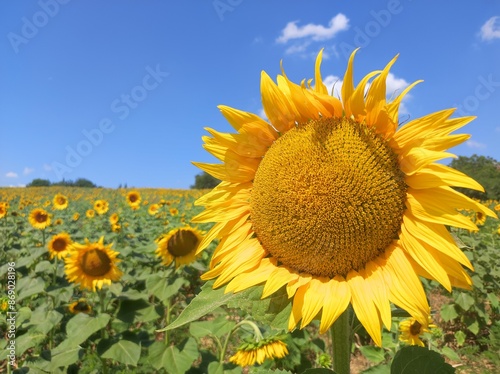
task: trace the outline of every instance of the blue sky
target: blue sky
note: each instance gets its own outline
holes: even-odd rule
[[[424,79],[404,102],[403,120],[450,107],[458,107],[457,115],[473,115],[479,117],[461,131],[472,134],[470,141],[451,150],[458,155],[482,154],[500,160],[500,117],[497,113],[500,102],[500,3],[494,0],[469,2],[417,0],[361,1],[271,1],[225,0],[151,1],[41,0],[37,1],[1,1],[0,9],[0,186],[24,185],[36,177],[52,180],[86,178],[101,186],[114,188],[121,184],[138,187],[189,188],[199,170],[190,161],[217,162],[201,147],[206,125],[221,131],[232,131],[216,107],[221,104],[260,114],[260,74],[263,69],[274,78],[279,72],[281,59],[289,78],[295,81],[313,77],[315,56],[322,47],[326,50],[321,72],[327,83],[339,89],[349,53],[356,47],[361,47],[355,62],[355,82],[368,72],[383,68],[392,57],[400,53],[388,83],[389,94],[418,79]]]

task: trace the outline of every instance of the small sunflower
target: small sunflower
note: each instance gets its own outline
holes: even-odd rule
[[[89,218],[93,218],[95,215],[95,211],[92,209],[90,209],[86,211],[86,217]]]
[[[111,225],[113,225],[118,223],[119,219],[119,215],[116,213],[114,213],[110,216],[109,221]]]
[[[49,226],[51,222],[51,218],[48,212],[43,209],[39,208],[37,208],[32,211],[31,212],[29,216],[29,221],[30,223],[34,228],[42,230]]]
[[[231,362],[242,367],[247,366],[252,366],[256,363],[261,365],[266,359],[283,358],[288,354],[287,345],[280,340],[275,338],[265,339],[258,342],[248,342],[241,345],[233,356],[228,360]]]
[[[179,212],[177,208],[170,208],[169,211],[172,216],[177,216]]]
[[[6,217],[8,208],[8,203],[4,202],[0,202],[0,218]]]
[[[108,201],[104,200],[96,200],[94,203],[94,210],[100,215],[105,214],[109,209],[109,205]]]
[[[121,230],[121,225],[118,223],[114,224],[112,224],[111,227],[112,231],[115,232],[120,232]]]
[[[68,198],[65,196],[61,194],[56,194],[53,199],[53,208],[57,210],[63,210],[67,208],[68,206]]]
[[[75,314],[82,313],[89,314],[92,312],[92,308],[87,302],[84,298],[79,300],[72,303],[68,306],[70,313]]]
[[[65,258],[65,270],[68,281],[79,284],[82,289],[90,289],[94,291],[98,288],[101,289],[105,284],[110,285],[112,281],[117,281],[121,278],[122,273],[115,264],[120,261],[116,258],[119,253],[111,249],[112,244],[105,246],[103,242],[105,237],[101,237],[99,241],[91,244],[87,238],[84,244],[73,243],[71,247],[70,255]]]
[[[494,210],[500,212],[500,204],[497,204],[494,206]]]
[[[72,217],[73,222],[74,221],[78,221],[79,217],[80,219],[80,214],[77,212],[75,212]]]
[[[418,82],[413,83],[391,101],[386,101],[386,81],[396,57],[382,70],[369,73],[355,87],[353,79],[353,63],[356,50],[350,57],[343,81],[340,100],[328,94],[320,72],[322,51],[316,59],[314,87],[309,79],[298,85],[290,81],[283,71],[275,83],[264,71],[261,76],[262,106],[270,124],[257,115],[224,106],[218,108],[238,133],[221,133],[209,128],[203,147],[224,163],[220,164],[193,163],[222,182],[195,203],[206,208],[192,220],[197,223],[216,222],[199,247],[200,252],[214,239],[221,239],[211,259],[210,270],[201,277],[205,280],[215,279],[214,288],[226,285],[225,292],[238,292],[260,284],[264,285],[262,297],[268,297],[285,286],[292,305],[288,328],[305,327],[315,318],[320,318],[320,332],[324,334],[350,303],[356,315],[376,344],[380,346],[382,325],[391,329],[391,302],[405,310],[423,325],[427,320],[430,310],[419,276],[437,280],[448,290],[457,287],[470,288],[473,282],[462,266],[472,269],[470,261],[457,246],[446,226],[477,229],[472,221],[457,209],[470,209],[496,218],[494,212],[451,187],[461,187],[485,191],[476,181],[436,160],[455,156],[445,150],[467,140],[469,135],[451,133],[471,121],[474,117],[450,118],[455,109],[445,110],[414,119],[399,128],[399,107],[403,98]]]
[[[475,224],[478,226],[482,226],[485,224],[487,216],[482,212],[476,212],[475,217]]]
[[[189,264],[195,260],[198,247],[202,240],[201,232],[196,229],[188,227],[171,230],[168,234],[157,239],[156,242],[158,246],[155,252],[157,256],[162,258],[162,262],[165,266],[169,266],[174,260],[176,268],[181,267],[179,266]]]
[[[422,324],[414,318],[410,318],[403,321],[399,324],[400,335],[399,340],[406,343],[410,345],[418,345],[424,347],[425,345],[419,337],[426,332],[430,333],[429,328],[436,328],[437,326],[433,324],[431,319],[429,316],[426,324]]]
[[[0,312],[5,312],[9,309],[9,305],[8,300],[10,300],[6,297],[4,297],[0,299]]]
[[[135,210],[136,208],[137,210],[140,206],[141,200],[141,196],[139,192],[134,190],[127,193],[126,200],[130,207]]]
[[[64,232],[52,237],[48,244],[48,248],[50,255],[50,259],[56,257],[59,259],[64,258],[68,253],[72,243],[72,241],[68,233]]]
[[[148,209],[148,213],[153,216],[157,214],[160,207],[158,204],[151,204]]]

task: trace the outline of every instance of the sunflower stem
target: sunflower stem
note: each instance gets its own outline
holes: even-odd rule
[[[46,242],[46,238],[45,229],[42,229],[42,247],[45,247]]]
[[[338,374],[350,374],[351,337],[350,314],[350,308],[347,308],[334,323],[331,328],[333,355],[333,370]]]
[[[55,287],[56,284],[57,275],[58,263],[58,258],[59,257],[55,256],[54,267],[54,274],[53,272],[52,282]]]

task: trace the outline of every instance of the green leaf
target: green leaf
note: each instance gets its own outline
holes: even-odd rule
[[[301,374],[336,374],[336,372],[330,369],[324,368],[313,368],[311,369],[307,369]],[[288,373],[287,371],[286,373]]]
[[[456,331],[454,335],[458,345],[461,346],[464,344],[466,338],[466,334],[462,331]]]
[[[391,374],[450,374],[455,373],[455,369],[444,361],[443,357],[436,352],[417,346],[407,346],[398,351],[395,356],[391,366]]]
[[[115,360],[123,364],[128,365],[136,366],[139,360],[141,352],[141,348],[139,344],[126,340],[121,339],[117,340],[104,339],[99,342],[98,347],[98,352],[101,357],[110,359]]]
[[[78,345],[85,341],[89,337],[96,332],[102,329],[106,326],[110,319],[110,315],[104,313],[100,314],[96,317],[92,317],[88,315],[83,313],[79,313],[69,320],[66,326],[66,330],[68,338],[73,346]]]
[[[200,292],[182,312],[176,320],[161,330],[157,330],[158,332],[170,330],[177,328],[189,323],[197,320],[213,311],[219,307],[226,304],[229,300],[238,296],[232,293],[224,294],[224,286],[215,290],[212,289],[213,281],[205,283],[202,287]]]
[[[461,361],[461,360],[458,354],[452,349],[449,347],[445,346],[441,348],[441,353],[446,357],[451,360],[456,361]]]
[[[477,320],[476,320],[467,326],[468,330],[472,332],[475,335],[477,335],[480,329],[479,324]]]
[[[364,356],[369,360],[374,363],[378,364],[385,360],[385,356],[384,351],[380,348],[372,346],[360,346],[359,349]]]
[[[474,298],[467,293],[463,292],[460,292],[455,298],[455,303],[461,307],[464,311],[468,311],[472,306],[475,302]]]
[[[390,369],[391,371],[389,364],[387,364],[383,363],[385,364],[380,364],[369,368],[369,369],[362,371],[362,374],[390,374]]]
[[[443,304],[441,308],[440,312],[442,319],[446,322],[448,322],[458,317],[454,304]]]
[[[23,299],[33,295],[38,294],[44,291],[45,287],[45,283],[41,277],[34,278],[30,276],[30,277],[21,278],[17,284],[17,288],[19,291],[17,301],[21,301]]]
[[[192,322],[189,327],[190,334],[195,337],[200,338],[211,335],[217,337],[221,337],[226,334],[229,333],[236,324],[235,322],[228,320],[225,316],[220,316],[214,320],[208,321]]]
[[[16,338],[16,356],[20,356],[28,349],[42,344],[47,337],[47,334],[36,331],[29,330],[28,333],[22,335]]]
[[[36,265],[35,269],[35,273],[39,273],[52,274],[54,271],[54,266],[51,262],[47,261],[42,261]]]
[[[491,306],[496,309],[498,309],[500,305],[499,297],[495,294],[495,293],[491,292],[487,294],[487,297],[490,302]]]
[[[193,362],[197,359],[199,354],[198,349],[196,342],[194,338],[189,338],[184,345],[180,351],[176,346],[172,345],[167,348],[163,356],[163,364],[166,371],[170,374],[184,374],[191,366]]]
[[[51,366],[53,370],[59,367],[66,367],[74,363],[83,357],[83,349],[80,347],[75,347],[67,349],[67,348],[63,349],[59,349],[57,347],[51,351]]]
[[[123,300],[120,304],[120,308],[117,314],[117,319],[125,323],[131,324],[135,322],[148,322],[156,319],[160,317],[160,316],[156,311],[153,305],[142,299],[136,300]]]
[[[224,369],[223,364],[222,364],[219,362],[213,361],[215,362],[211,362],[208,366],[208,374],[224,374]]]
[[[149,293],[155,295],[160,301],[164,302],[168,301],[171,297],[179,293],[181,288],[187,281],[182,278],[178,278],[174,280],[170,277],[161,276],[160,274],[153,274],[146,279],[146,287]]]

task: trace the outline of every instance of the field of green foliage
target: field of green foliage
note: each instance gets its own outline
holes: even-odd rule
[[[184,257],[186,264],[174,256],[170,260],[157,251],[164,238],[172,238],[173,230],[184,229],[201,236],[211,228],[210,224],[194,225],[189,220],[202,210],[193,203],[205,190],[118,189],[38,187],[0,190],[0,329],[4,338],[0,342],[0,371],[23,373],[268,373],[321,373],[321,368],[331,366],[331,342],[328,334],[319,335],[317,320],[307,328],[289,333],[284,331],[290,311],[286,294],[275,294],[273,302],[260,300],[261,288],[234,294],[224,294],[224,288],[211,292],[211,285],[199,279],[207,267],[214,244],[195,258]],[[450,294],[436,283],[423,280],[432,309],[435,328],[423,336],[427,347],[436,352],[460,373],[496,373],[500,364],[500,230],[498,221],[472,216],[480,228],[477,233],[453,228],[452,234],[474,266],[472,291],[455,290]],[[67,272],[73,263],[65,256],[57,257],[56,235],[66,234],[71,242],[83,246],[98,243],[117,256],[108,267],[117,269],[116,278],[96,290],[80,288],[87,276],[77,271],[76,279],[68,277]],[[383,331],[383,348],[375,347],[362,327],[358,326],[352,348],[352,373],[390,373],[390,364],[403,345],[398,336],[398,324],[405,317],[394,312],[392,332]],[[243,368],[230,361],[240,345],[255,335],[255,329],[265,338],[279,339],[287,345],[288,354],[276,360],[267,359],[260,365]],[[484,203],[499,213],[500,206],[496,200]],[[281,302],[282,308],[272,309]],[[186,309],[197,294],[195,302]]]

